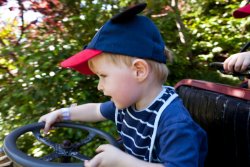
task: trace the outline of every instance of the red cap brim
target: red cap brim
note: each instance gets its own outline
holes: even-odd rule
[[[89,49],[85,49],[80,52],[74,55],[60,63],[60,66],[66,68],[71,68],[83,74],[89,75],[94,73],[89,69],[88,62],[88,60],[102,53],[103,52],[99,50]]]
[[[247,5],[238,9],[233,12],[233,16],[236,18],[242,18],[246,17],[250,15],[250,4]]]

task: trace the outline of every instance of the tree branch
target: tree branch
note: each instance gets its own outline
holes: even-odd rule
[[[179,33],[179,37],[181,42],[185,46],[187,53],[188,57],[191,58],[192,58],[192,52],[190,48],[191,48],[192,43],[190,39],[190,33],[189,35],[188,30],[183,23],[181,18],[180,13],[178,6],[178,0],[171,0],[171,6],[172,10],[176,13],[176,25],[178,29]]]
[[[23,36],[25,28],[24,27],[24,6],[22,2],[22,0],[18,0],[18,3],[20,7],[21,17],[21,23],[22,21],[21,28],[21,32],[20,36],[17,41],[16,44],[17,45],[19,45],[19,43]]]

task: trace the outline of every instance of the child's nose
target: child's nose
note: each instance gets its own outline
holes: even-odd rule
[[[100,81],[98,83],[97,89],[102,92],[103,92],[103,87]]]

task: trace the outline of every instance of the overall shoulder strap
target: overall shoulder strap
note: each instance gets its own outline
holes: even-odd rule
[[[115,123],[117,126],[118,122],[118,109],[116,107],[115,114]]]
[[[175,93],[171,95],[167,100],[161,107],[159,110],[155,119],[154,126],[154,130],[152,136],[150,147],[149,154],[149,162],[153,161],[152,160],[152,153],[153,149],[156,136],[157,131],[160,118],[163,112],[172,101],[177,97],[179,96]]]

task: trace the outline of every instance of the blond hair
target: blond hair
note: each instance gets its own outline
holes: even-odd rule
[[[167,64],[157,62],[152,60],[147,59],[143,59],[147,62],[156,78],[161,84],[163,84],[167,81],[168,73],[169,75],[169,70],[166,65]],[[132,65],[133,61],[134,60],[138,58],[136,57],[132,57],[124,55],[109,53],[103,53],[100,55],[105,55],[105,57],[113,63],[117,65],[119,65],[123,64],[129,67]],[[165,54],[167,58],[171,61],[172,61],[172,52],[165,47]],[[88,64],[90,69],[94,69],[93,64],[90,59],[88,62]]]

